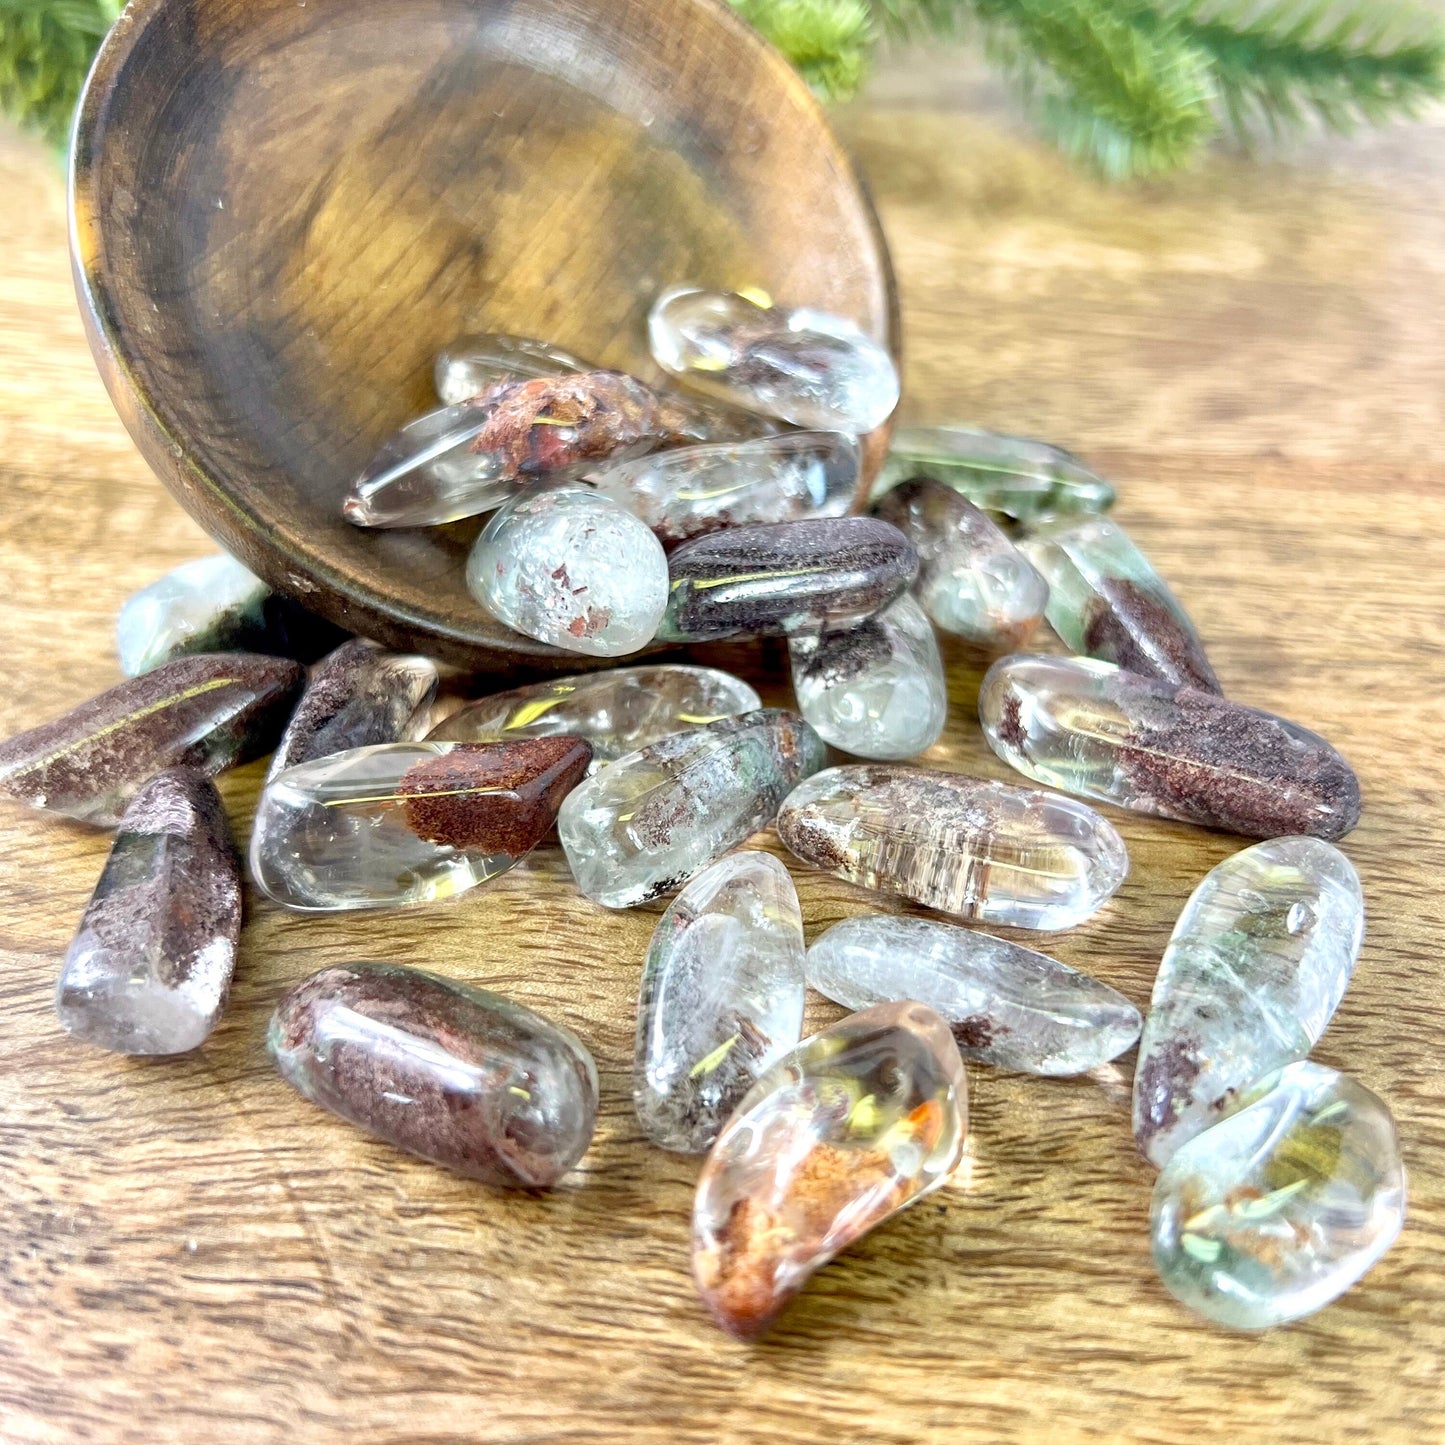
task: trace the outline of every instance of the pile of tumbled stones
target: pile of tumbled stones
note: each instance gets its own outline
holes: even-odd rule
[[[960,1161],[968,1128],[964,1059],[1048,1077],[1084,1074],[1137,1046],[1133,1131],[1154,1167],[1153,1253],[1164,1283],[1183,1303],[1224,1324],[1255,1329],[1318,1310],[1365,1273],[1401,1229],[1406,1189],[1393,1123],[1382,1100],[1346,1076],[1307,1060],[1347,987],[1363,935],[1363,902],[1355,869],[1332,844],[1358,821],[1356,776],[1328,742],[1283,719],[1227,700],[1182,607],[1108,510],[1112,487],[1058,448],[960,427],[901,429],[863,517],[859,441],[895,409],[899,382],[888,355],[848,321],[747,294],[677,288],[658,299],[649,323],[654,358],[681,386],[663,391],[524,337],[468,337],[438,358],[439,407],[397,433],[352,487],[343,510],[360,527],[433,525],[491,510],[466,569],[478,605],[520,634],[586,655],[620,657],[650,644],[785,635],[798,710],[764,708],[746,682],[714,668],[668,663],[593,672],[478,698],[442,709],[435,664],[337,634],[224,556],[189,563],[130,600],[119,621],[124,684],[0,747],[0,783],[15,799],[118,831],[112,853],[60,973],[56,1009],[71,1035],[122,1054],[174,1054],[202,1045],[224,1008],[241,929],[241,869],[212,775],[274,750],[251,835],[250,877],[271,900],[298,911],[396,907],[454,897],[508,870],[555,829],[582,894],[614,910],[670,895],[640,977],[634,1095],[642,1130],[662,1148],[705,1155],[694,1210],[693,1267],[699,1292],[722,1326],[744,1338],[763,1332],[817,1269],[867,1231],[944,1183]],[[280,1073],[306,1097],[405,1150],[495,1185],[548,1187],[579,1161],[595,1130],[598,1079],[590,1053],[570,1031],[496,995],[418,970],[364,963],[318,971],[279,1001],[269,1039]],[[1228,858],[1201,881],[1168,940],[1146,1021],[1120,993],[1044,954],[937,917],[1050,932],[1083,923],[1125,880],[1129,856],[1113,825],[1082,798],[1265,840]],[[985,737],[999,757],[1045,791],[905,764],[939,739],[949,703],[935,627],[995,656],[977,703]],[[739,847],[772,824],[800,862],[934,911],[851,916],[805,947],[798,893],[775,855]],[[806,985],[857,1011],[803,1040]],[[1044,617],[1075,657],[1021,654]],[[826,744],[866,761],[825,768]]]

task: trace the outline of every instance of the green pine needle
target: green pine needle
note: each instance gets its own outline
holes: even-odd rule
[[[874,38],[873,18],[866,0],[731,0],[737,9],[788,57],[814,89],[828,98],[852,95],[860,85]]]
[[[67,137],[75,105],[96,48],[119,14],[122,0],[0,0],[0,110],[61,145]]]

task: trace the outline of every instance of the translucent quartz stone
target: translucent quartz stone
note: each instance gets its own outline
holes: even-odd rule
[[[946,721],[948,701],[946,680],[934,630],[917,603],[906,592],[876,616],[850,626],[797,631],[789,639],[793,684],[801,713],[826,742],[844,751],[867,758],[891,760],[911,758],[936,743]]]
[[[889,1001],[911,999],[930,1007],[949,1023],[962,1054],[1000,1067],[1046,1076],[1074,1076],[1104,1064],[1134,1046],[1142,1027],[1139,1011],[1118,991],[1045,955],[989,935],[924,918],[890,915],[863,915],[847,918],[827,930],[808,950],[806,968],[808,985],[851,1010]]]
[[[1216,1322],[1239,1329],[1260,1329],[1299,1318],[1325,1307],[1363,1276],[1396,1240],[1406,1215],[1406,1179],[1393,1120],[1383,1100],[1348,1077],[1314,1063],[1300,1061],[1249,1089],[1235,1113],[1183,1145],[1159,1175],[1154,1192],[1151,1223],[1154,1261],[1166,1286],[1179,1301]]]
[[[860,452],[853,437],[838,432],[793,432],[740,442],[676,448],[594,472],[589,483],[644,520],[664,544],[671,547],[693,537],[739,525],[788,522],[810,517],[838,517],[849,511],[859,482]]]
[[[916,574],[919,559],[899,529],[873,518],[843,517],[735,527],[688,541],[670,554],[671,595],[657,636],[666,641],[698,641],[781,632],[806,623],[827,624],[858,620],[876,613],[907,589]]]
[[[1134,673],[1172,683],[1220,693],[1221,689],[1191,620],[1140,549],[1116,522],[1108,518],[1056,519],[1033,529],[1021,545],[1049,583],[1047,615],[1051,625],[1072,651],[1114,663]]]
[[[585,738],[593,746],[593,770],[672,734],[760,708],[760,701],[752,686],[718,669],[674,664],[608,670],[553,679],[482,698],[442,721],[429,735],[430,739],[476,742],[568,734]]]
[[[211,1034],[225,1005],[235,964],[242,914],[240,867],[221,800],[210,780],[191,769],[171,769],[149,779],[134,796],[121,821],[111,853],[65,959],[57,987],[56,1008],[60,1023],[73,1036],[105,1049],[132,1055],[176,1054],[196,1048]]]
[[[899,399],[899,378],[888,352],[851,321],[817,310],[776,307],[760,293],[711,292],[683,285],[664,292],[657,300],[648,319],[652,352],[659,365],[688,384],[730,403],[805,427],[861,433],[871,431],[891,415]]]
[[[768,1069],[726,1124],[700,1174],[693,1214],[693,1272],[701,1296],[723,1328],[746,1340],[763,1334],[816,1271],[876,1226],[943,1185],[960,1160],[967,1131],[967,1088],[962,1062],[946,1022],[919,1002],[881,1003],[811,1037]]]
[[[517,493],[519,486],[542,477],[575,476],[602,461],[640,455],[660,443],[656,398],[638,380],[615,372],[595,372],[502,382],[468,402],[427,413],[393,435],[354,483],[342,509],[347,519],[360,527],[397,527],[438,524],[492,510]]]
[[[774,820],[780,803],[796,784],[822,766],[826,749],[814,731],[797,715],[778,709],[763,709],[667,737],[610,764],[577,788],[564,803],[557,821],[559,835],[577,884],[585,895],[608,908],[627,908],[675,891],[710,863]]]
[[[668,565],[661,544],[646,525],[614,501],[580,485],[561,485],[525,492],[496,513],[478,539],[468,560],[466,579],[471,594],[497,618],[515,631],[566,650],[596,656],[619,656],[638,651],[652,640],[668,601]]]
[[[875,509],[875,514],[899,527],[918,552],[920,564],[915,593],[934,624],[992,652],[1009,652],[1023,645],[1042,621],[1049,585],[995,522],[971,502],[944,484],[924,480],[905,483],[887,494]]]
[[[0,745],[0,789],[19,801],[104,827],[116,827],[130,799],[147,779],[170,766],[192,766],[209,776],[270,751],[280,734],[306,674],[293,660],[247,653],[222,653],[185,656],[117,685],[52,722],[19,734]]]
[[[1139,811],[1256,837],[1306,834],[1337,840],[1356,825],[1360,807],[1358,781],[1347,763],[1324,739],[1292,723],[1205,692],[1146,679],[1101,661],[1022,655],[999,660],[985,677],[978,702],[987,741],[1004,761],[1038,782]]]
[[[1115,502],[1115,489],[1068,452],[1042,442],[961,426],[897,427],[892,436],[889,455],[874,488],[875,497],[908,480],[924,477],[945,483],[983,509],[1024,520],[1048,514],[1105,512]]]
[[[1092,915],[1116,892],[1128,872],[1128,854],[1115,828],[1093,810],[1063,797],[958,774],[895,766],[859,764],[829,769],[801,784],[784,802],[776,822],[782,841],[801,860],[862,886],[888,891],[969,920],[1051,931],[1072,927]]]
[[[580,738],[558,737],[489,744],[414,742],[360,748],[304,763],[282,772],[263,789],[253,831],[251,870],[256,884],[272,899],[294,909],[325,911],[413,904],[455,896],[508,870],[549,833],[562,798],[585,774],[591,750]]]
[[[633,1094],[638,1119],[649,1139],[665,1148],[693,1154],[705,1151],[759,1075],[781,1053],[795,1046],[801,1035],[805,994],[803,922],[796,892],[786,868],[772,855],[748,851],[726,856],[695,877],[670,904],[653,935],[641,978]]]
[[[1263,1075],[1306,1056],[1321,1037],[1350,980],[1363,937],[1364,901],[1355,868],[1336,848],[1315,838],[1293,837],[1264,842],[1228,858],[1205,877],[1181,913],[1160,967],[1135,1071],[1134,1126],[1139,1149],[1156,1165],[1227,1112],[1241,1091]]]
[[[439,353],[433,366],[436,394],[445,405],[454,405],[467,401],[500,382],[579,373],[593,369],[589,363],[562,349],[537,339],[497,333],[479,333],[461,337]]]
[[[584,1155],[596,1126],[598,1079],[592,1056],[571,1031],[493,993],[421,971],[375,963],[355,963],[315,972],[280,1001],[271,1020],[268,1044],[281,1075],[305,1098],[401,1149],[490,1184],[542,1189],[556,1183]]]

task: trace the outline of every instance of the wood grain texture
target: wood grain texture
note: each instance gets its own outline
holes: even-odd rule
[[[52,980],[106,851],[106,838],[10,808],[0,814],[0,1194],[6,1206],[0,1298],[0,1436],[7,1440],[467,1440],[649,1445],[1088,1441],[1427,1441],[1445,1436],[1445,989],[1441,985],[1445,566],[1445,122],[1252,164],[1221,157],[1198,175],[1131,191],[1095,186],[994,115],[897,108],[854,111],[846,128],[871,177],[899,264],[910,345],[907,410],[917,420],[965,418],[1073,444],[1121,485],[1120,511],[1197,619],[1227,692],[1323,731],[1359,767],[1366,811],[1344,848],[1361,870],[1370,916],[1359,972],[1317,1054],[1382,1093],[1396,1111],[1411,1178],[1410,1217],[1401,1240],[1359,1288],[1318,1317],[1257,1338],[1224,1334],[1175,1306],[1151,1273],[1146,1232],[1151,1180],[1128,1135],[1129,1059],[1093,1078],[1055,1083],[970,1066],[973,1137],[960,1179],[823,1271],[773,1335],[753,1349],[730,1342],[705,1320],[687,1276],[687,1219],[696,1164],[645,1147],[628,1105],[634,990],[655,911],[608,915],[578,899],[555,846],[458,903],[395,916],[303,919],[252,901],[234,1000],[219,1030],[196,1057],[152,1064],[99,1056],[62,1037],[51,1013]],[[0,560],[10,603],[0,635],[0,731],[36,724],[116,679],[109,628],[124,596],[205,544],[133,452],[94,375],[68,292],[59,176],[36,147],[0,140],[0,226]],[[264,1057],[264,1022],[279,991],[317,966],[358,956],[422,965],[502,991],[572,1026],[594,1049],[602,1076],[602,1125],[579,1171],[547,1197],[501,1197],[365,1139],[291,1095]],[[1133,855],[1133,875],[1103,914],[1046,945],[1144,1003],[1173,919],[1200,875],[1240,845],[1237,839],[1114,813]],[[978,667],[952,658],[953,721],[936,761],[1001,777],[971,718]],[[797,870],[809,935],[871,901],[845,884]],[[260,765],[221,780],[239,834],[249,824]],[[787,699],[778,649],[754,655],[769,701]]]

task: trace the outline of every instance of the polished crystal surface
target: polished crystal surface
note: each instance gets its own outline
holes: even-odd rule
[[[1349,982],[1363,938],[1364,900],[1355,868],[1338,849],[1314,837],[1286,837],[1259,844],[1227,858],[1202,880],[1178,919],[1158,973],[1135,1072],[1134,1127],[1139,1148],[1155,1165],[1163,1165],[1177,1148],[1228,1111],[1239,1092],[1260,1077],[1308,1054],[1325,1030]]]
[[[356,963],[324,969],[306,979],[280,1001],[271,1020],[268,1045],[280,1073],[303,1097],[405,1151],[489,1184],[542,1189],[553,1185],[579,1161],[591,1140],[597,1117],[597,1073],[590,1053],[570,1030],[493,993],[418,970],[375,963]]]
[[[596,656],[620,656],[640,650],[652,640],[668,601],[668,563],[660,543],[646,525],[612,500],[579,485],[559,485],[526,492],[497,512],[479,537],[467,563],[467,585],[473,596],[493,615],[517,632],[569,651]]]
[[[784,802],[776,823],[786,846],[803,861],[862,886],[893,893],[965,919],[1040,930],[1068,929],[1094,914],[1117,890],[1128,872],[1128,852],[1114,827],[1092,809],[1056,795],[953,773],[878,764],[861,764],[828,769],[803,782]]]
[[[933,625],[907,592],[873,617],[849,626],[795,630],[789,638],[793,685],[801,712],[826,743],[857,756],[888,760],[908,759],[934,745],[943,730],[947,714],[947,684]]]
[[[235,963],[242,916],[240,866],[222,803],[211,781],[192,769],[177,768],[160,773],[141,786],[123,816],[109,858],[65,958],[57,985],[56,1010],[60,1023],[72,1036],[105,1049],[132,1055],[178,1054],[195,1048],[209,1036],[224,1009]]]
[[[922,480],[907,482],[884,495],[874,513],[898,527],[914,546],[921,560],[915,592],[926,613],[937,626],[992,652],[1009,652],[1023,645],[1042,621],[1049,585],[1024,555],[986,513],[944,483]]]
[[[675,891],[711,862],[774,821],[780,804],[794,786],[822,766],[826,750],[814,731],[798,715],[779,709],[763,709],[673,735],[611,763],[576,789],[564,803],[558,819],[559,836],[581,892],[608,908],[627,908]]]
[[[1255,837],[1304,834],[1335,840],[1354,828],[1360,812],[1359,783],[1350,767],[1328,742],[1298,725],[1207,692],[1146,679],[1101,661],[1020,655],[999,660],[984,677],[978,707],[986,738],[1000,758],[1035,781],[1131,809]]]
[[[489,744],[414,742],[359,748],[297,765],[268,782],[261,796],[253,829],[250,865],[254,881],[269,897],[293,909],[326,911],[414,904],[455,896],[508,870],[549,833],[562,798],[585,774],[591,750],[583,740],[563,736]]]
[[[482,698],[446,718],[428,734],[430,739],[477,742],[567,733],[584,738],[593,746],[593,770],[672,734],[760,708],[757,692],[742,680],[717,669],[676,663],[607,670],[552,679]]]
[[[917,1002],[881,1003],[807,1039],[771,1067],[745,1097],[719,1137],[700,1174],[693,1212],[693,1273],[702,1298],[722,1328],[746,1340],[763,1334],[818,1269],[875,1227],[944,1184],[961,1159],[967,1131],[967,1088],[962,1062],[946,1022]]]
[[[1109,1062],[1133,1046],[1142,1028],[1139,1011],[1114,989],[1044,954],[976,931],[928,919],[894,915],[860,915],[842,920],[823,933],[807,951],[806,969],[808,985],[843,1006],[856,1010],[882,1002],[912,999],[933,1009],[949,1023],[962,1054],[999,1067],[1047,1076],[1074,1076]]]
[[[305,677],[304,670],[293,660],[247,653],[221,653],[184,656],[115,686],[50,723],[31,729],[0,744],[0,789],[16,800],[103,827],[115,827],[142,782],[173,765],[194,767],[210,776],[269,751],[278,739]]]
[[[1234,1114],[1179,1147],[1156,1181],[1151,1218],[1153,1257],[1164,1284],[1177,1299],[1215,1322],[1253,1331],[1297,1319],[1325,1307],[1361,1278],[1388,1249],[1400,1232],[1406,1211],[1406,1179],[1393,1120],[1383,1100],[1350,1078],[1312,1062],[1292,1064],[1248,1090]]]
[[[1137,674],[1213,692],[1221,691],[1200,639],[1184,609],[1140,549],[1115,520],[1100,517],[1054,519],[1032,529],[1021,545],[1048,582],[1047,620],[1074,653],[1106,660]]]
[[[659,295],[648,320],[653,355],[662,368],[692,386],[730,403],[806,427],[864,433],[878,426],[892,413],[899,399],[899,377],[887,351],[851,321],[815,309],[778,307],[760,293],[712,292],[681,285]]]
[[[501,382],[578,373],[593,369],[590,364],[559,347],[538,339],[498,333],[477,333],[460,337],[438,354],[434,367],[434,379],[437,395],[444,405],[454,405],[467,401]]]
[[[643,969],[639,1001],[633,1091],[636,1114],[648,1138],[665,1148],[690,1153],[704,1152],[758,1076],[781,1053],[795,1046],[801,1035],[805,992],[803,922],[796,892],[786,868],[772,855],[746,850],[726,856],[697,875],[669,905],[654,933]]]
[[[1025,520],[1049,514],[1104,512],[1115,503],[1115,489],[1070,453],[1043,442],[961,426],[915,426],[897,428],[892,435],[889,454],[873,490],[876,498],[900,483],[923,477],[947,484],[981,508]]]

